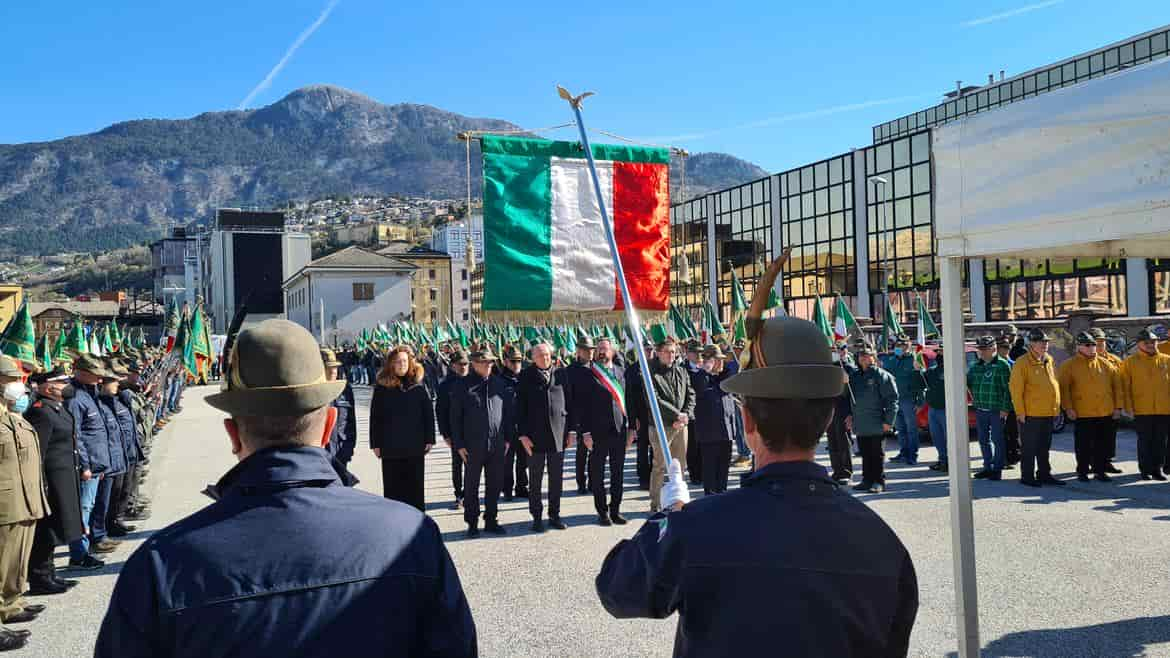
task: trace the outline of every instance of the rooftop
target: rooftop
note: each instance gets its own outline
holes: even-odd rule
[[[113,317],[118,315],[119,309],[119,303],[112,301],[70,301],[66,302],[29,302],[29,311],[31,316],[35,318],[45,311],[57,309],[64,310],[71,314],[80,315],[84,317]]]

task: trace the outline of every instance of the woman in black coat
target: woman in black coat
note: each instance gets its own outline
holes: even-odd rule
[[[423,381],[425,376],[423,366],[414,360],[407,348],[399,346],[390,352],[377,378],[372,397],[369,428],[371,448],[382,463],[384,497],[412,505],[425,512],[424,491],[424,457],[435,444],[435,418],[431,400]]]
[[[70,394],[68,374],[60,368],[34,377],[39,389],[38,396],[24,416],[37,432],[42,454],[44,477],[50,514],[37,522],[29,565],[29,581],[32,594],[58,593],[77,581],[65,581],[56,576],[53,561],[53,550],[55,546],[67,544],[80,538],[84,531],[80,501],[79,478],[73,417],[63,404],[63,396]]]

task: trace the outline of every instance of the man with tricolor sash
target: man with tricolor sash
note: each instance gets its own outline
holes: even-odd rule
[[[636,435],[629,427],[625,405],[624,385],[614,365],[612,340],[603,337],[596,342],[596,356],[588,368],[592,379],[581,393],[583,413],[580,417],[581,440],[589,451],[589,478],[600,525],[624,524],[628,521],[620,513],[623,490],[625,455],[627,448],[632,445]],[[610,479],[609,498],[607,503],[605,480],[605,467],[608,462]]]

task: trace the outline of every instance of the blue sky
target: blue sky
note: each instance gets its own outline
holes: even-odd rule
[[[467,115],[502,118],[530,128],[570,121],[568,108],[556,97],[554,83],[599,94],[586,103],[590,127],[701,151],[726,151],[775,171],[821,159],[869,142],[873,125],[931,104],[958,79],[975,84],[1003,68],[1009,76],[1170,22],[1170,4],[1162,0],[1015,0],[878,3],[826,0],[814,3],[766,2],[398,2],[382,0],[211,0],[199,3],[122,0],[100,3],[65,0],[54,3],[6,3],[0,11],[0,143],[41,141],[98,130],[114,122],[136,118],[184,118],[206,111],[265,106],[302,85],[327,82],[359,91],[383,102],[425,103]]]

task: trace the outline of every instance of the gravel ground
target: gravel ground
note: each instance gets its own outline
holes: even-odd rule
[[[1164,597],[1170,578],[1166,536],[1170,514],[1170,484],[1137,480],[1133,432],[1126,430],[1120,436],[1118,465],[1126,472],[1113,483],[1088,482],[1032,490],[1017,484],[1017,471],[1008,471],[1003,482],[976,481],[975,517],[983,655],[1061,657],[1170,656],[1170,603]],[[633,454],[627,460],[626,510],[633,521],[628,527],[597,527],[590,497],[567,493],[561,506],[568,531],[531,535],[526,500],[502,503],[500,518],[510,534],[464,540],[462,513],[448,509],[452,500],[448,451],[439,448],[427,460],[428,511],[440,524],[474,612],[482,656],[670,656],[675,620],[615,621],[604,612],[593,593],[593,577],[610,546],[636,531],[648,509],[648,496],[634,487]],[[120,564],[147,534],[209,503],[199,492],[234,463],[215,411],[202,402],[213,388],[195,388],[185,395],[185,411],[159,436],[147,489],[153,493],[154,514],[109,560],[104,570],[73,575],[83,582],[67,595],[38,598],[50,608],[28,627],[34,634],[25,650],[11,654],[55,658],[89,655]],[[910,647],[912,656],[948,656],[956,645],[946,479],[925,467],[934,460],[934,448],[924,448],[919,466],[890,465],[889,492],[863,497],[896,530],[911,551],[918,572],[921,604]],[[379,462],[365,449],[368,387],[356,387],[359,409],[359,448],[352,467],[367,491],[381,493]],[[1068,431],[1054,439],[1054,468],[1063,478],[1073,471],[1072,436]],[[576,492],[572,474],[567,473],[566,492]]]

